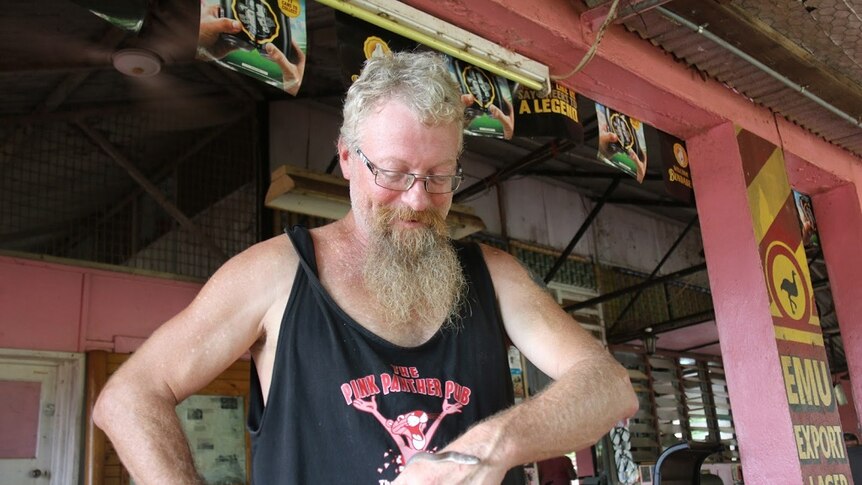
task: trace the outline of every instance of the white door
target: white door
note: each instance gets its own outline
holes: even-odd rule
[[[57,367],[52,365],[14,364],[5,363],[0,370],[0,439],[0,483],[13,485],[37,485],[50,483],[50,470],[52,445]]]
[[[0,485],[40,485],[76,483],[79,468],[81,411],[83,403],[83,356],[79,354],[0,349]]]

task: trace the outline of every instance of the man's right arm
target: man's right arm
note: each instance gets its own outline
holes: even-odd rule
[[[215,273],[188,307],[163,325],[112,375],[99,397],[94,409],[94,421],[110,438],[123,463],[138,484],[188,484],[201,483],[194,468],[190,451],[175,411],[177,404],[210,382],[254,345],[264,345],[273,321],[276,332],[281,315],[276,315],[290,288],[298,261],[286,238],[280,237],[263,242],[234,257]]]

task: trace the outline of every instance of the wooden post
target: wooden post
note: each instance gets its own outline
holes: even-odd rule
[[[93,423],[93,411],[96,400],[107,380],[107,351],[91,351],[87,353],[86,388],[86,426],[84,476],[85,485],[104,485],[104,468],[106,444],[106,434]]]

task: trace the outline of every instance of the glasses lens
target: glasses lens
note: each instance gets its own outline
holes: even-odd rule
[[[425,187],[428,192],[434,194],[441,194],[453,192],[460,184],[461,177],[456,175],[452,176],[429,176],[425,182]]]
[[[404,191],[408,190],[411,187],[414,180],[414,176],[410,174],[394,171],[384,170],[378,168],[375,182],[380,186],[391,190]]]

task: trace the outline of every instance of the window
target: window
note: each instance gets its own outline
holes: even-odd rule
[[[621,347],[613,349],[613,355],[627,368],[640,403],[640,410],[630,421],[630,429],[632,436],[632,453],[637,463],[654,462],[662,450],[679,441],[720,441],[729,449],[720,455],[713,455],[709,461],[724,462],[738,461],[739,457],[725,375],[721,362],[708,358],[656,354],[649,357],[640,351]]]

